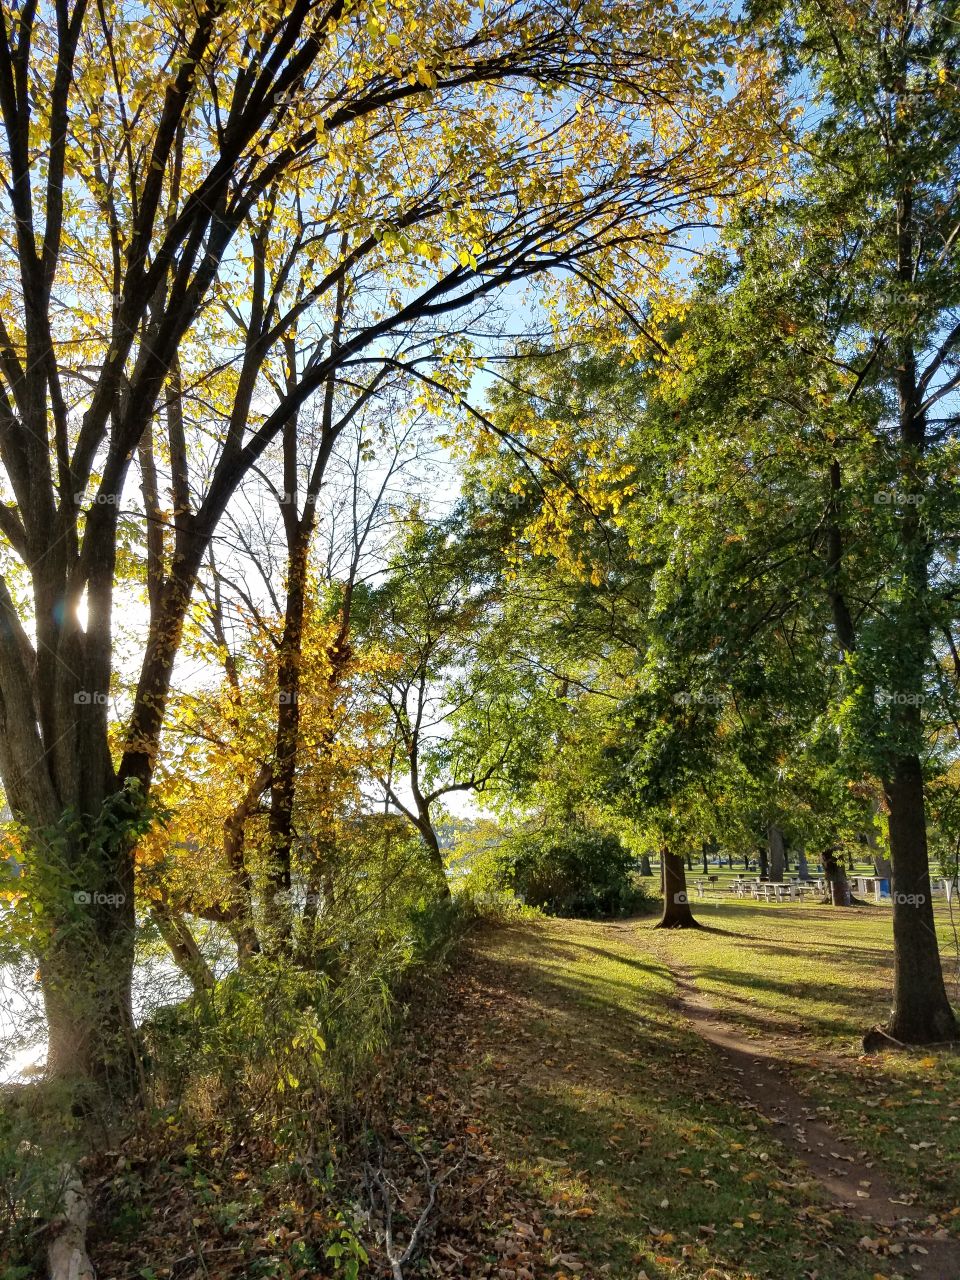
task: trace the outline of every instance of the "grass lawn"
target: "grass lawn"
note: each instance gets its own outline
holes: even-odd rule
[[[889,1264],[857,1246],[865,1225],[824,1204],[806,1173],[775,1141],[772,1128],[735,1101],[712,1052],[672,1007],[674,983],[662,956],[648,947],[734,945],[719,936],[645,934],[647,926],[552,921],[492,932],[483,938],[472,959],[488,993],[479,1039],[491,1047],[461,1083],[477,1103],[481,1125],[533,1199],[550,1206],[548,1220],[562,1246],[554,1276],[679,1277],[867,1280],[900,1274]],[[710,968],[723,953],[704,950],[698,963]]]
[[[870,905],[843,910],[815,905],[780,905],[715,898],[695,902],[696,915],[710,930],[644,934],[639,925],[639,943],[665,960],[673,957],[685,965],[701,989],[730,1022],[767,1043],[775,1042],[800,1092],[816,1102],[825,1117],[883,1165],[895,1186],[901,1183],[935,1213],[960,1215],[960,1053],[949,1051],[864,1057],[858,1044],[862,1032],[888,1014],[892,979],[891,907]],[[937,903],[937,923],[949,993],[958,1006],[958,942],[946,905]]]
[[[365,1163],[382,1160],[394,1195],[398,1238],[406,1240],[427,1199],[419,1151],[442,1184],[423,1250],[402,1274],[482,1280],[909,1280],[928,1240],[911,1240],[897,1227],[875,1226],[829,1198],[785,1130],[745,1103],[729,1060],[696,1031],[677,1005],[674,973],[681,965],[729,1022],[785,1063],[794,1088],[861,1152],[853,1179],[887,1177],[886,1196],[913,1203],[914,1231],[960,1233],[958,1054],[861,1057],[856,1046],[864,1028],[882,1016],[889,998],[890,909],[781,906],[724,899],[696,903],[709,931],[657,931],[651,919],[601,923],[541,919],[472,934],[444,981],[411,988],[409,1015],[355,1098],[362,1123],[330,1128],[320,1112],[313,1127],[337,1156],[336,1176],[310,1154],[282,1162],[268,1135],[253,1144],[217,1127],[187,1147],[176,1130],[149,1128],[88,1171],[96,1194],[92,1234],[93,1257],[104,1280],[255,1280],[337,1280],[348,1273],[326,1251],[347,1221],[361,1232],[373,1257],[358,1273],[370,1279],[391,1274],[366,1211]],[[936,1250],[924,1277],[957,1280],[960,1267],[940,1274]]]

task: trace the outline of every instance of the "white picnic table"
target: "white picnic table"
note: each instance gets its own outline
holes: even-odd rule
[[[774,882],[755,880],[745,880],[738,878],[731,883],[731,891],[739,898],[752,897],[757,900],[778,902],[791,901],[802,901],[806,893],[813,889],[810,884],[796,880],[785,882]]]
[[[854,892],[858,892],[866,896],[872,896],[877,903],[881,902],[885,897],[889,897],[890,883],[888,877],[870,876],[853,876],[852,881]],[[885,882],[887,886],[886,893],[883,888]]]

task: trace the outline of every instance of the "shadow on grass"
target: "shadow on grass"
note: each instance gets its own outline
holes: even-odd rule
[[[664,966],[641,962],[587,942],[562,941],[544,934],[502,937],[479,957],[478,975],[494,1002],[486,1004],[491,1029],[507,1034],[519,1017],[511,1039],[509,1089],[492,1085],[484,1102],[500,1142],[540,1199],[557,1205],[559,1235],[584,1255],[591,1276],[603,1266],[613,1277],[634,1277],[641,1263],[651,1279],[673,1273],[657,1265],[656,1255],[674,1253],[673,1242],[687,1242],[701,1264],[792,1280],[818,1269],[833,1280],[851,1280],[862,1274],[831,1251],[839,1239],[852,1245],[856,1227],[843,1221],[832,1225],[832,1246],[810,1242],[798,1250],[797,1215],[807,1211],[809,1192],[791,1188],[792,1168],[777,1181],[779,1158],[759,1166],[756,1153],[730,1156],[750,1144],[767,1148],[765,1138],[745,1135],[742,1105],[734,1101],[735,1082],[718,1069],[713,1050],[672,1009],[673,982]],[[616,969],[593,968],[593,958],[650,974],[651,984],[622,981]],[[761,1169],[779,1190],[773,1194],[742,1175]],[[704,1240],[701,1225],[716,1224],[717,1233]],[[579,1051],[564,1062],[563,1051],[573,1043]],[[496,1004],[500,991],[516,998]],[[577,1202],[590,1206],[580,1218]],[[542,966],[566,965],[566,973]]]

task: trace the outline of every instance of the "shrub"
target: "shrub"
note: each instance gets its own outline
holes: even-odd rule
[[[380,821],[354,827],[351,845],[344,844],[333,890],[303,941],[275,954],[257,953],[207,991],[156,1011],[143,1030],[158,1104],[168,1107],[184,1106],[196,1124],[206,1124],[217,1118],[242,1130],[254,1117],[277,1135],[292,1113],[309,1110],[318,1116],[327,1104],[348,1098],[373,1058],[386,1046],[398,1004],[395,996],[414,969],[438,966],[458,924],[459,913],[449,901],[438,898],[437,874],[419,840],[411,837],[405,824]]]
[[[519,832],[506,841],[500,852],[500,880],[530,904],[554,915],[595,917],[628,915],[641,910],[651,902],[649,895],[633,874],[633,856],[616,836],[584,824],[574,824],[562,829],[554,827]]]
[[[39,1084],[7,1084],[0,1088],[0,1275],[6,1280],[23,1280],[43,1273],[43,1257],[46,1241],[42,1228],[55,1214],[60,1204],[69,1166],[82,1149],[78,1123],[71,1112],[69,1094],[55,1085]]]
[[[517,895],[504,872],[504,843],[499,831],[488,823],[480,833],[469,831],[458,840],[449,860],[452,888],[460,919],[459,928],[467,928],[471,922],[484,921],[498,923],[538,915],[537,907],[525,904]]]

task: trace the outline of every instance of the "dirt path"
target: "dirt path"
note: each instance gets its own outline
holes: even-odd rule
[[[781,1143],[806,1166],[823,1193],[864,1224],[865,1235],[883,1240],[901,1268],[923,1280],[957,1280],[960,1275],[960,1240],[922,1233],[923,1220],[866,1156],[817,1116],[810,1103],[796,1093],[785,1063],[776,1054],[775,1046],[768,1052],[723,1019],[705,995],[697,988],[691,972],[671,955],[667,957],[677,985],[676,1006],[705,1041],[728,1063],[746,1107],[775,1126]]]

